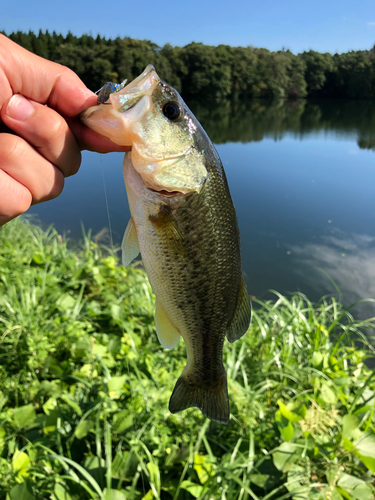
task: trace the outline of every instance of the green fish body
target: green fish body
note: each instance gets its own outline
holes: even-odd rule
[[[150,65],[142,75],[119,91],[109,96],[109,103],[91,108],[85,112],[82,119],[88,126],[119,144],[132,146],[132,151],[126,154],[123,167],[131,217],[123,241],[123,262],[126,267],[140,252],[151,285],[156,297],[155,323],[158,336],[163,346],[172,350],[182,335],[187,349],[187,364],[176,384],[169,403],[170,412],[175,413],[190,407],[197,407],[210,419],[227,424],[230,416],[226,374],[223,362],[224,339],[234,342],[247,331],[250,321],[250,303],[241,269],[240,238],[236,215],[222,164],[214,147],[204,131],[177,92],[160,79]]]

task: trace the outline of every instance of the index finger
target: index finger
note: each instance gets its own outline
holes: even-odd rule
[[[81,149],[87,149],[104,153],[112,151],[126,152],[129,148],[120,147],[81,124],[78,119],[72,121],[68,120],[75,117],[89,107],[97,104],[97,96],[87,88],[77,75],[68,68],[35,55],[0,34],[0,110],[14,94],[20,94],[41,104],[46,104],[67,119]]]
[[[0,108],[14,94],[20,94],[42,104],[46,104],[64,116],[69,118],[77,115],[88,107],[96,104],[96,95],[88,89],[73,71],[59,64],[44,59],[27,51],[0,33]]]

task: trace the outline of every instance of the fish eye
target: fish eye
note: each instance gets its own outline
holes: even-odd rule
[[[169,101],[163,105],[162,111],[165,117],[172,121],[174,121],[178,119],[181,115],[181,110],[179,104],[175,101]]]

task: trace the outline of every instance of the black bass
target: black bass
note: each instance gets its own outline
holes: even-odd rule
[[[124,267],[128,265],[140,252],[151,285],[156,297],[155,325],[160,342],[166,349],[172,349],[182,335],[187,349],[187,364],[176,384],[169,403],[172,414],[191,407],[198,407],[207,418],[227,424],[230,416],[226,374],[223,364],[223,346],[225,337],[232,343],[247,331],[250,321],[250,303],[241,269],[240,238],[236,215],[221,161],[213,145],[203,129],[176,91],[160,79],[152,66],[148,66],[142,74],[131,83],[112,86],[104,99],[105,103],[90,108],[83,113],[82,120],[87,126],[120,145],[133,147],[125,156],[123,170],[131,214],[122,245]]]

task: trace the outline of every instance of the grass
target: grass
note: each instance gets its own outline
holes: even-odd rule
[[[172,416],[168,410],[168,400],[185,363],[185,349],[182,341],[172,352],[163,350],[157,339],[154,326],[154,297],[144,272],[139,268],[123,269],[114,252],[86,237],[79,247],[65,240],[52,228],[44,231],[24,220],[17,220],[0,228],[0,500],[77,500],[84,499],[140,500],[163,499],[170,500],[321,499],[373,499],[375,492],[375,374],[366,364],[374,354],[370,336],[374,328],[374,320],[358,321],[333,297],[326,297],[314,305],[302,293],[287,298],[275,292],[275,301],[254,301],[253,321],[247,334],[232,345],[225,343],[225,354],[232,416],[227,426],[209,422],[195,409]]]

